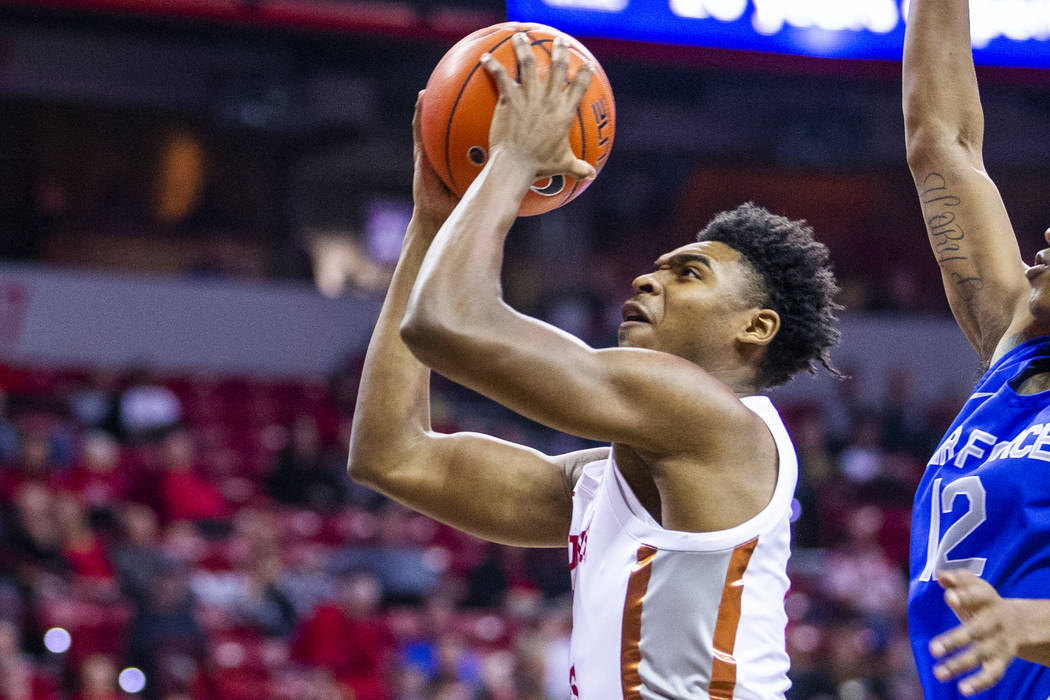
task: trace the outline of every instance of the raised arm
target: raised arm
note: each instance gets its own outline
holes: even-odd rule
[[[982,154],[984,123],[971,51],[968,0],[912,0],[906,31],[903,67],[903,96],[908,162],[916,185],[934,257],[940,267],[947,298],[958,323],[983,360],[991,360],[1008,331],[1027,313],[1024,267],[1013,230],[997,188],[986,173]]]
[[[664,352],[635,348],[592,349],[579,339],[510,308],[501,298],[500,277],[504,241],[530,183],[549,174],[568,173],[577,178],[590,177],[594,169],[572,155],[567,132],[591,73],[584,66],[566,88],[566,47],[556,40],[549,75],[541,81],[536,75],[532,51],[522,34],[514,39],[522,83],[516,83],[496,61],[488,60],[485,65],[499,85],[501,97],[492,125],[489,161],[439,233],[425,261],[411,299],[401,334],[417,357],[440,373],[554,429],[597,440],[625,444],[651,456],[650,464],[660,464],[660,457],[717,454],[734,427],[755,431],[755,443],[772,445],[762,423],[739,401],[731,389],[688,360]]]
[[[428,164],[419,142],[419,102],[413,119],[416,171],[414,182],[415,210],[404,240],[403,249],[367,352],[351,433],[348,469],[351,477],[429,516],[488,540],[522,546],[564,546],[571,513],[572,472],[587,460],[603,457],[604,451],[590,451],[553,459],[533,450],[485,436],[473,434],[438,435],[431,430],[429,411],[429,370],[415,359],[400,339],[399,330],[409,295],[425,254],[438,229],[456,203]]]

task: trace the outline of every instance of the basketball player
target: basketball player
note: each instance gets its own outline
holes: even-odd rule
[[[490,541],[519,546],[568,546],[574,589],[571,685],[573,696],[585,700],[653,698],[782,698],[789,685],[784,635],[790,505],[797,474],[796,454],[776,410],[760,392],[817,363],[828,364],[827,351],[839,336],[832,326],[836,286],[827,265],[827,252],[806,227],[749,204],[715,217],[694,242],[659,257],[652,270],[633,280],[634,295],[624,306],[618,348],[598,350],[551,326],[516,312],[501,300],[500,277],[504,240],[530,184],[552,172],[591,177],[592,167],[574,158],[566,134],[591,73],[584,67],[565,90],[566,44],[556,41],[548,79],[538,79],[529,42],[521,33],[514,38],[521,84],[490,60],[484,62],[502,94],[492,126],[489,162],[458,204],[441,185],[420,147],[417,102],[413,220],[365,362],[351,439],[350,476],[427,515]],[[550,427],[613,445],[555,457],[479,434],[438,435],[431,431],[428,413],[428,367]]]
[[[1015,235],[996,187],[985,172],[982,154],[983,118],[971,54],[968,0],[912,0],[905,42],[903,72],[908,161],[916,183],[930,241],[955,318],[988,369],[930,461],[915,498],[911,542],[910,633],[926,699],[970,696],[996,686],[982,697],[1045,700],[1050,692],[1050,651],[1050,600],[1050,574],[1050,368],[1050,250],[1039,251],[1031,268],[1022,261]]]

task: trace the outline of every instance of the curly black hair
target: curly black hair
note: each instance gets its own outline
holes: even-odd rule
[[[840,333],[835,327],[835,311],[842,308],[833,300],[839,289],[830,267],[828,248],[813,238],[812,228],[803,221],[793,221],[749,202],[732,210],[719,213],[697,234],[697,241],[720,241],[737,251],[757,275],[755,302],[776,311],[781,319],[780,329],[770,344],[759,368],[759,381],[763,388],[782,385],[801,369],[816,373],[815,360],[836,377],[842,376],[831,364],[828,350],[839,341]]]

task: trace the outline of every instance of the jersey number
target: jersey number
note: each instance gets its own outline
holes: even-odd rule
[[[933,483],[926,565],[920,577],[920,581],[931,581],[938,571],[950,569],[966,569],[978,576],[982,574],[987,558],[976,557],[951,559],[947,555],[986,520],[986,492],[978,476],[967,476],[954,481],[941,490],[942,478],[935,479]],[[938,542],[941,514],[951,514],[956,497],[965,496],[968,502],[968,509],[945,533],[944,537]]]

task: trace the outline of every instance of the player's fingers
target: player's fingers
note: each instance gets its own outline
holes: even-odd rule
[[[997,683],[1003,676],[1008,665],[1009,661],[1000,657],[995,657],[983,663],[979,672],[959,682],[959,691],[966,696],[971,696],[988,689]]]
[[[535,64],[535,56],[528,35],[523,32],[517,32],[512,39],[518,67],[518,81],[530,92],[538,83]]]
[[[596,175],[596,169],[586,161],[581,159],[575,159],[567,172],[577,180],[586,180],[593,179]]]
[[[945,681],[977,668],[983,661],[980,648],[976,645],[972,645],[959,653],[936,665],[933,670],[936,678],[941,681]]]
[[[987,590],[977,587],[964,586],[957,588],[953,588],[946,591],[944,595],[945,602],[962,621],[968,622],[985,610],[991,609],[998,596],[993,590],[990,596]]]
[[[937,572],[937,581],[946,590],[976,584],[984,580],[966,569],[954,569],[952,570],[943,570]]]
[[[995,600],[999,596],[993,587],[985,581],[971,574],[970,577],[961,579],[958,584],[952,586],[946,590],[945,597],[946,602],[955,610],[973,610],[987,605]]]
[[[950,653],[961,648],[970,643],[974,640],[971,629],[965,625],[960,625],[934,638],[929,644],[929,648],[931,655],[935,658],[941,658]]]
[[[422,142],[421,129],[421,113],[423,101],[423,97],[425,90],[420,90],[417,96],[412,122],[413,137],[415,146],[420,146]]]
[[[502,99],[508,99],[516,87],[515,81],[511,78],[502,64],[491,56],[491,54],[486,53],[481,56],[481,62],[483,66],[496,83]]]
[[[577,71],[568,89],[567,100],[574,110],[578,106],[584,94],[587,90],[593,76],[593,68],[590,62],[585,62]]]
[[[568,52],[567,43],[563,36],[559,35],[554,39],[551,54],[551,66],[547,81],[547,89],[549,93],[557,93],[564,89],[565,78],[568,68]]]

